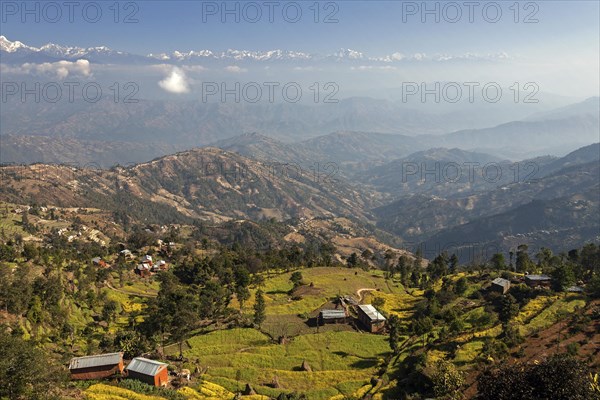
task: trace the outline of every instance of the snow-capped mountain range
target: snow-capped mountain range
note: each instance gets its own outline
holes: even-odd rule
[[[283,62],[287,61],[302,62],[316,61],[345,62],[364,62],[385,64],[404,61],[418,61],[485,60],[502,60],[510,57],[505,53],[481,55],[471,53],[458,55],[435,55],[431,56],[421,53],[406,55],[398,52],[388,55],[376,57],[366,57],[362,52],[350,49],[342,49],[326,55],[322,55],[296,51],[277,49],[266,51],[254,51],[229,49],[222,52],[217,52],[209,50],[175,51],[169,54],[165,53],[139,55],[113,50],[105,46],[91,47],[86,48],[66,46],[50,43],[38,48],[27,45],[19,41],[10,41],[4,36],[0,36],[0,62],[7,64],[54,62],[62,60],[73,61],[80,59],[85,59],[93,63],[122,64],[192,63],[217,61],[256,62]]]
[[[64,60],[87,59],[93,59],[97,62],[106,62],[111,61],[117,63],[127,60],[136,59],[140,61],[144,60],[149,63],[163,62],[161,63],[207,60],[260,61],[311,60],[326,58],[331,59],[347,59],[351,60],[364,58],[361,52],[348,49],[343,49],[330,55],[324,56],[295,51],[277,49],[266,51],[256,51],[229,49],[222,52],[216,52],[209,50],[175,51],[169,54],[165,53],[151,54],[144,56],[113,50],[105,46],[87,48],[63,46],[51,43],[45,45],[38,48],[27,45],[19,41],[10,41],[4,36],[0,36],[0,52],[2,52],[2,62],[10,62],[14,60],[18,62],[29,61],[24,59],[35,55],[38,60],[45,57]]]

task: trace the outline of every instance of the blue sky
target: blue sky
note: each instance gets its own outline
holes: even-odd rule
[[[74,23],[68,21],[68,10],[63,1],[54,2],[62,8],[62,16],[55,24],[44,20],[55,16],[51,8],[43,15],[44,2],[27,2],[29,8],[40,7],[40,22],[36,23],[32,14],[22,22],[22,1],[2,1],[0,33],[10,40],[19,40],[29,45],[40,46],[49,42],[84,47],[104,45],[113,49],[142,55],[206,49],[216,51],[229,49],[262,51],[277,49],[329,54],[341,48],[357,50],[369,57],[380,57],[394,53],[460,56],[469,53],[484,56],[505,53],[510,57],[491,62],[477,63],[472,62],[404,65],[393,71],[355,70],[328,70],[322,79],[347,79],[347,86],[359,85],[358,73],[364,86],[390,87],[400,85],[404,80],[443,81],[453,80],[468,81],[473,79],[499,81],[505,86],[515,82],[537,81],[542,91],[583,97],[598,95],[600,60],[600,1],[558,1],[516,2],[512,0],[495,2],[479,1],[473,9],[473,22],[469,21],[469,8],[464,1],[451,2],[349,1],[320,1],[274,2],[274,22],[269,22],[269,6],[264,2],[249,2],[261,8],[262,16],[257,23],[246,22],[243,17],[254,18],[253,8],[246,5],[247,15],[242,12],[245,2],[227,1],[228,8],[239,7],[241,20],[237,24],[229,14],[226,23],[221,22],[224,2],[180,1],[155,1],[119,2],[118,24],[114,22],[114,0],[91,2],[88,16],[94,17],[94,4],[102,10],[102,16],[96,24],[83,19],[84,0],[74,12]],[[288,7],[287,19],[295,17],[295,5],[299,5],[303,15],[296,24],[284,19],[283,7]],[[423,5],[430,9],[438,6],[440,21],[436,23],[432,14],[423,15]],[[123,23],[124,18],[133,12],[137,23]],[[456,4],[462,14],[455,24],[445,20],[456,18]],[[332,14],[338,23],[324,23],[325,16]],[[217,11],[203,19],[203,9]],[[318,22],[314,23],[316,3],[319,9]],[[496,5],[503,14],[496,19]],[[528,16],[538,22],[524,23]],[[207,78],[199,72],[197,79]],[[247,75],[257,72],[249,69]]]
[[[435,24],[433,15],[428,15],[426,24],[421,22],[421,9],[414,15],[408,13],[413,4],[420,8],[423,2],[367,1],[320,2],[320,20],[333,11],[338,23],[314,23],[314,1],[295,2],[301,6],[302,17],[297,24],[284,21],[282,8],[287,2],[282,2],[275,8],[274,23],[270,23],[267,16],[268,6],[258,1],[263,13],[258,23],[245,22],[242,13],[240,23],[235,23],[232,16],[228,16],[228,23],[222,23],[219,18],[223,2],[179,1],[135,1],[137,23],[114,23],[113,1],[100,2],[103,13],[99,23],[88,23],[83,18],[81,9],[75,9],[74,24],[67,21],[67,8],[63,6],[63,17],[56,23],[45,22],[42,11],[40,23],[35,23],[31,14],[23,24],[18,15],[3,15],[2,34],[13,40],[20,40],[28,44],[41,45],[50,42],[86,47],[100,45],[140,54],[202,49],[223,50],[230,48],[257,50],[267,50],[276,48],[323,53],[342,48],[356,49],[373,56],[398,51],[409,53],[512,52],[552,53],[554,48],[572,51],[598,50],[598,33],[599,1],[570,2],[562,1],[537,1],[526,7],[527,2],[520,2],[520,21],[533,11],[539,23],[514,23],[514,1],[496,2],[501,5],[502,15],[498,23],[488,23],[483,16],[483,5],[491,2],[480,2],[481,6],[474,8],[474,23],[468,23],[468,8],[457,1],[463,14],[457,23],[445,22],[443,16],[454,17],[454,10],[450,6],[443,12],[444,2],[439,2],[441,21]],[[218,15],[206,15],[207,22],[203,22],[203,7],[208,10],[208,3],[216,4]],[[135,9],[120,1],[120,20]],[[489,17],[494,18],[494,7],[488,6]],[[294,6],[289,6],[287,14],[293,17]],[[428,7],[435,7],[436,2],[428,2]],[[34,2],[29,2],[29,7],[35,7]],[[403,9],[407,14],[403,22]],[[236,2],[228,2],[230,8]],[[239,2],[240,11],[244,5]],[[21,2],[13,2],[20,7]]]

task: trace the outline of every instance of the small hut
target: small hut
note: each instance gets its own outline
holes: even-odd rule
[[[129,364],[126,369],[128,378],[135,379],[156,387],[165,386],[168,384],[168,377],[167,364],[153,360],[148,359],[141,357],[135,357]]]
[[[378,311],[372,305],[368,304],[369,305],[358,305],[357,308],[358,317],[362,324],[368,328],[371,333],[376,333],[381,331],[385,328],[386,318]]]
[[[72,358],[69,364],[69,368],[71,379],[80,380],[103,379],[114,375],[118,373],[122,373],[124,368],[123,359],[123,353],[110,353],[104,354]]]

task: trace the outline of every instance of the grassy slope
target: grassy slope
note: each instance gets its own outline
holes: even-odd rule
[[[365,293],[364,302],[371,302],[376,296],[385,299],[384,312],[398,314],[406,327],[410,323],[415,304],[423,299],[423,292],[416,289],[406,289],[396,282],[386,281],[380,271],[366,271],[343,268],[315,268],[301,270],[306,285],[300,300],[292,301],[289,292],[293,285],[289,282],[290,272],[266,277],[263,287],[267,305],[267,319],[262,328],[276,338],[280,332],[294,337],[288,344],[280,345],[273,342],[270,337],[254,329],[239,329],[219,330],[189,338],[185,355],[190,361],[189,367],[196,363],[207,370],[203,378],[220,385],[232,393],[239,390],[248,382],[260,395],[275,396],[282,391],[290,392],[295,391],[306,393],[310,399],[351,398],[371,391],[369,382],[381,366],[389,350],[386,336],[356,332],[348,325],[329,325],[318,330],[308,326],[298,314],[313,314],[338,295],[355,295],[358,289],[369,288],[378,290]],[[449,358],[460,368],[468,370],[479,357],[485,340],[501,334],[501,327],[496,319],[491,319],[487,325],[480,326],[476,323],[485,313],[481,300],[467,300],[463,297],[454,301],[452,305],[460,307],[468,303],[462,316],[466,332],[452,339],[459,347],[452,356],[445,344],[434,342],[440,330],[434,330],[433,338],[429,340],[427,354],[430,360]],[[525,306],[514,320],[524,335],[530,335],[554,323],[559,316],[585,304],[584,299],[577,295],[540,296]],[[122,293],[112,292],[111,296],[119,301],[126,310],[139,308],[139,298]],[[399,363],[412,351],[422,348],[422,340],[407,339],[403,352],[394,362]],[[131,286],[131,292],[155,292],[156,286],[137,282]],[[484,282],[470,274],[467,295],[479,290]],[[394,395],[389,386],[381,389],[374,398],[385,398]],[[244,306],[244,314],[251,315],[254,300],[254,295]],[[306,359],[313,372],[301,371],[300,367]],[[388,376],[393,379],[397,364],[391,363]],[[280,385],[279,389],[271,388],[275,376]]]

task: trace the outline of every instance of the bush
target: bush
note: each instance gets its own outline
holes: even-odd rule
[[[573,343],[570,343],[566,346],[567,352],[570,356],[575,356],[578,354],[580,346],[579,343],[575,342],[571,342]]]
[[[170,389],[160,388],[146,384],[137,380],[130,379],[126,379],[119,382],[119,387],[141,394],[148,395],[153,395],[163,397],[169,400],[186,400],[186,397],[182,394],[174,390]]]
[[[554,399],[587,400],[596,398],[589,380],[590,372],[587,366],[582,362],[564,354],[553,356],[538,364],[531,364],[505,365],[497,369],[485,371],[478,379],[478,391],[480,400],[509,400]]]
[[[498,358],[503,356],[508,353],[508,349],[507,345],[503,342],[493,338],[492,338],[485,341],[482,350],[482,357],[486,358],[489,357],[494,358]]]

